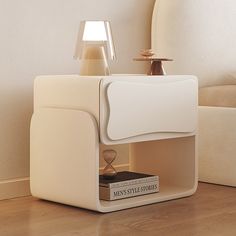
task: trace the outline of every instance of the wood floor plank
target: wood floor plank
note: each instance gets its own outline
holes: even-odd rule
[[[0,236],[73,236],[77,235],[86,236],[116,236],[120,235],[137,236],[170,236],[236,236],[236,188],[200,183],[196,194],[190,197],[131,209],[107,214],[102,214],[64,205],[36,199],[37,198],[29,197],[0,201]]]

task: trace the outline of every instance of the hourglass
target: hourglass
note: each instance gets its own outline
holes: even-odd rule
[[[106,166],[103,170],[103,177],[106,179],[114,179],[117,174],[116,170],[115,169],[112,165],[112,163],[115,159],[117,155],[117,152],[115,150],[111,149],[103,151],[103,157],[107,164]]]

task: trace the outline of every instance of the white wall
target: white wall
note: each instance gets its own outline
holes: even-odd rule
[[[151,17],[154,0],[102,0],[98,1],[92,0],[30,0],[18,1],[0,0],[0,96],[0,199],[13,196],[26,194],[28,186],[27,178],[29,175],[29,132],[30,118],[32,113],[33,95],[33,80],[36,75],[47,74],[68,74],[79,73],[79,67],[78,62],[73,60],[75,42],[80,21],[83,20],[103,19],[111,21],[118,60],[112,63],[111,68],[113,73],[141,73],[145,72],[146,68],[145,64],[138,62],[133,62],[132,58],[137,55],[140,49],[150,47],[150,39]],[[11,191],[13,186],[15,190],[14,194]]]

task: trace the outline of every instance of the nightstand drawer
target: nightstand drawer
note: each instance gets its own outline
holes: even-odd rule
[[[132,142],[150,140],[150,136],[153,136],[153,139],[160,139],[173,136],[186,136],[186,134],[191,134],[195,132],[197,120],[197,83],[195,79],[190,76],[189,79],[184,78],[174,79],[153,78],[133,80],[117,80],[104,83],[100,83],[103,87],[101,97],[102,104],[100,104],[100,121],[101,139],[104,143],[109,144],[115,142]]]

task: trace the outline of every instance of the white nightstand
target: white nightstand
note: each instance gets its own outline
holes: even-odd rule
[[[188,196],[193,194],[197,187],[197,174],[196,143],[198,88],[196,76],[147,76],[123,75],[100,77],[83,77],[75,75],[61,76],[41,76],[36,78],[34,96],[34,112],[31,124],[31,159],[30,163],[31,189],[33,196],[49,200],[102,212],[109,212]],[[126,143],[130,143],[130,169],[134,171],[160,175],[160,193],[153,194],[115,201],[105,201],[99,200],[99,147],[101,143],[106,145],[110,145]]]

